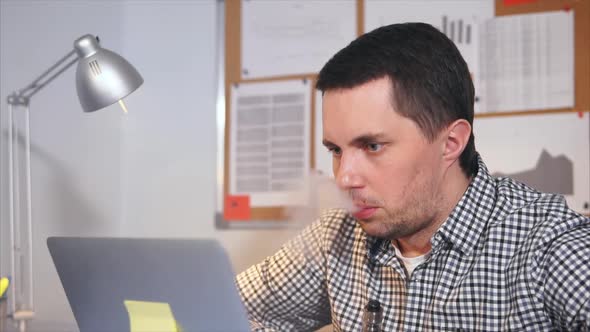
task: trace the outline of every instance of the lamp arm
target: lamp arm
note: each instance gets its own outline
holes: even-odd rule
[[[59,60],[32,82],[25,87],[14,92],[8,97],[8,103],[12,105],[28,105],[30,98],[39,91],[73,65],[78,61],[78,57],[75,48]],[[57,69],[57,71],[47,78],[46,77]],[[71,60],[64,65],[61,65],[68,60]],[[72,59],[70,59],[74,55],[76,56]]]

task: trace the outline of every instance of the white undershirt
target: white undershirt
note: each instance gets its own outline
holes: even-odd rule
[[[407,277],[410,278],[412,274],[412,273],[416,267],[425,262],[430,254],[430,251],[425,254],[419,256],[413,257],[404,257],[399,250],[395,245],[393,245],[396,255],[402,262],[405,268],[407,273]]]

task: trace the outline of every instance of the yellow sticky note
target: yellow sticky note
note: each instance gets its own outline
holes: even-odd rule
[[[4,294],[9,285],[9,280],[7,277],[4,277],[0,278],[0,296],[1,298]]]
[[[178,326],[171,309],[169,303],[155,302],[125,300],[124,303],[129,315],[130,323],[130,332],[179,332]]]

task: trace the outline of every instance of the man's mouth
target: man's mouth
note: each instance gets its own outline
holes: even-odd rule
[[[355,207],[355,211],[353,212],[353,216],[357,219],[364,220],[369,218],[374,215],[378,208],[379,207],[369,206],[362,206],[356,205]]]

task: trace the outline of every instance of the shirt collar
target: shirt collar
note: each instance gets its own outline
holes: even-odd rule
[[[463,254],[470,255],[484,230],[495,207],[497,198],[497,193],[495,183],[486,166],[478,154],[478,172],[471,182],[466,191],[446,220],[435,234],[431,240],[433,251],[437,251],[440,247],[442,243],[447,242],[462,252]]]

